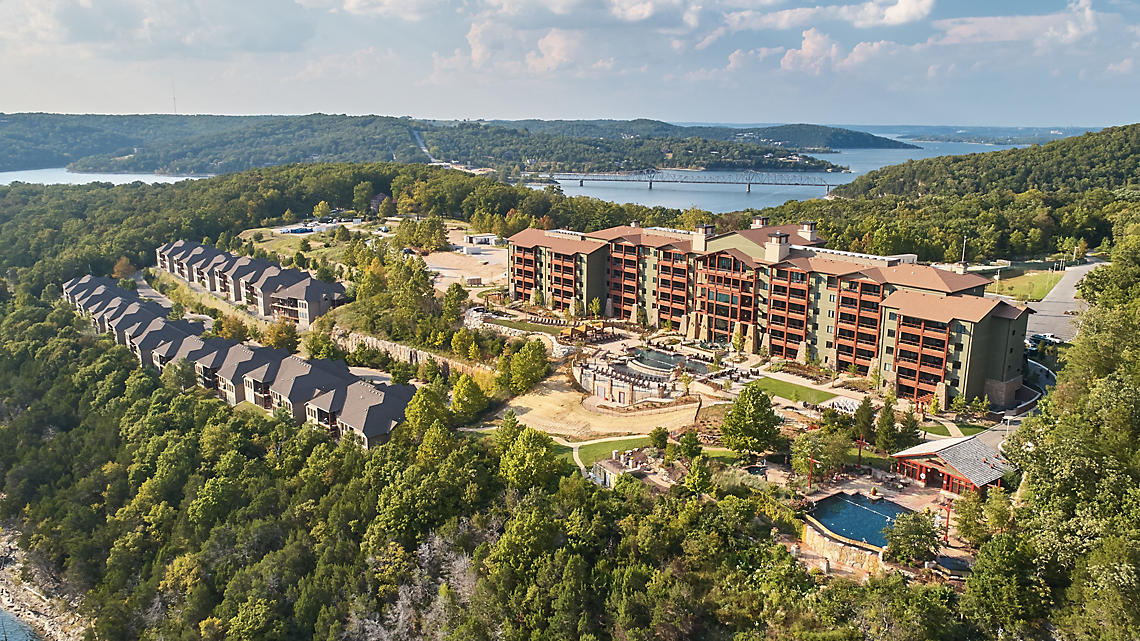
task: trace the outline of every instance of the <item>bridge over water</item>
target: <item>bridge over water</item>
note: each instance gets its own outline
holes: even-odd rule
[[[764,185],[822,187],[829,193],[831,188],[839,183],[829,183],[824,177],[814,173],[798,172],[733,172],[717,173],[646,170],[648,171],[621,173],[556,173],[549,176],[555,180],[578,181],[579,186],[584,186],[584,182],[628,182],[647,183],[650,190],[654,183],[721,184],[728,185],[746,185],[746,191],[750,193],[752,185]]]

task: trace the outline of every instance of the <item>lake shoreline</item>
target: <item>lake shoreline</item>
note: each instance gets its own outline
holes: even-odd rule
[[[59,581],[51,577],[52,586],[31,585],[21,577],[25,568],[25,552],[18,547],[19,530],[10,522],[5,522],[0,533],[0,609],[29,627],[40,641],[79,641],[90,624],[77,613],[80,605],[78,596],[66,597],[58,593],[63,587]],[[37,577],[47,583],[48,577]],[[32,569],[31,574],[41,574]]]

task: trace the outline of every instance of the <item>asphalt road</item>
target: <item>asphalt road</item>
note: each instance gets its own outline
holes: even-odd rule
[[[1051,333],[1068,343],[1077,335],[1078,328],[1077,316],[1064,314],[1068,311],[1083,311],[1087,306],[1087,302],[1075,298],[1078,283],[1088,272],[1106,262],[1101,260],[1090,258],[1088,263],[1068,268],[1059,282],[1042,301],[1028,304],[1036,313],[1030,315],[1028,322],[1028,334]]]

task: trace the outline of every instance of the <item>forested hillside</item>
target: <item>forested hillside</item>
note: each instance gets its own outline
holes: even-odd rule
[[[85,157],[99,154],[130,153],[134,147],[228,131],[264,121],[269,117],[142,115],[84,115],[21,113],[17,114],[0,114],[0,171],[64,166]]]
[[[437,159],[461,161],[514,174],[524,170],[597,171],[639,170],[657,167],[697,167],[801,171],[834,168],[829,162],[795,154],[800,138],[811,147],[827,146],[821,137],[840,136],[847,140],[869,140],[868,144],[891,143],[862,133],[803,125],[792,126],[790,140],[735,135],[734,130],[715,128],[683,128],[665,124],[651,135],[628,137],[615,135],[602,142],[594,135],[584,137],[565,132],[530,132],[520,128],[455,122],[437,125],[408,118],[332,115],[230,117],[154,115],[120,116],[39,114],[0,114],[0,171],[66,166],[74,171],[160,173],[179,175],[219,174],[288,163],[393,161],[403,163],[426,163],[429,159],[416,142],[415,132],[423,134]]]
[[[1140,174],[1140,123],[1055,141],[1039,146],[978,154],[940,157],[910,161],[871,172],[833,190],[834,195],[848,197],[894,195],[956,195],[979,194],[997,190],[1026,191],[1033,189],[1045,191],[1085,191],[1095,188],[1113,188],[1136,185]]]
[[[632,137],[676,138],[697,138],[726,141],[745,141],[780,145],[792,149],[819,148],[843,149],[864,148],[915,148],[912,144],[855,130],[808,124],[793,124],[762,127],[730,127],[726,126],[676,125],[649,119],[625,120],[502,120],[488,121],[493,125],[549,134],[586,138],[618,139]]]
[[[1114,249],[1112,266],[1090,276],[1081,293],[1093,303],[1040,418],[1029,419],[1005,452],[1023,472],[1011,512],[1000,527],[984,528],[977,566],[962,591],[892,576],[861,583],[806,572],[772,537],[766,495],[726,484],[703,500],[683,487],[656,498],[630,478],[605,491],[566,471],[547,436],[514,424],[485,440],[449,430],[443,405],[421,404],[389,444],[371,451],[271,417],[234,411],[199,391],[168,389],[125,350],[98,336],[53,299],[59,281],[79,273],[107,273],[119,254],[146,265],[156,244],[173,238],[220,239],[323,201],[348,205],[362,181],[392,198],[399,211],[459,217],[506,232],[527,225],[594,229],[631,220],[686,226],[713,220],[707,213],[617,205],[501,184],[490,179],[423,166],[314,164],[261,170],[174,185],[15,186],[0,188],[0,269],[0,409],[0,514],[22,524],[24,547],[81,593],[99,639],[277,640],[404,639],[784,640],[1133,639],[1140,624],[1140,402],[1140,320],[1140,199],[1130,190],[941,197],[857,199],[831,231],[846,241],[943,253],[970,225],[1023,231],[1053,226],[1053,234],[1101,234]],[[415,326],[416,314],[390,303],[410,278],[382,270],[376,274],[378,319]],[[783,221],[836,204],[821,202],[774,209]],[[745,217],[729,215],[717,223],[730,226]]]
[[[423,134],[433,157],[480,166],[509,167],[517,171],[559,171],[564,170],[597,171],[638,170],[661,167],[696,169],[748,169],[768,171],[819,171],[838,168],[833,164],[768,144],[713,140],[697,137],[679,138],[621,137],[605,138],[575,137],[470,123],[462,123],[452,127],[438,127],[426,130]]]

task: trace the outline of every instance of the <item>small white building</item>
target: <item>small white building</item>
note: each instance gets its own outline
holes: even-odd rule
[[[498,239],[498,235],[493,233],[485,233],[483,234],[466,234],[463,238],[465,243],[473,245],[495,245]]]

